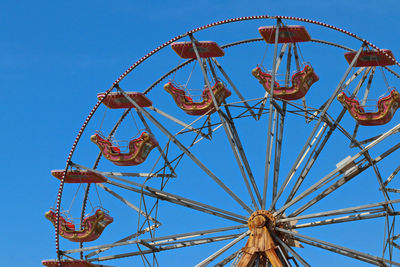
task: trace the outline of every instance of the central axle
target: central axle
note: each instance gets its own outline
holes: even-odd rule
[[[263,210],[258,210],[253,213],[248,220],[248,226],[250,231],[250,235],[246,244],[242,249],[243,254],[237,266],[240,267],[249,267],[254,265],[258,261],[258,266],[267,266],[268,260],[272,265],[274,267],[285,267],[290,266],[286,260],[288,256],[285,251],[279,248],[275,243],[271,235],[278,236],[274,230],[276,222],[275,218],[269,211]]]

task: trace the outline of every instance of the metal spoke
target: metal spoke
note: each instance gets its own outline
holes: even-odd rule
[[[346,165],[346,169],[351,168],[351,171],[347,171],[343,170],[338,172],[344,173],[344,176],[337,181],[328,188],[318,195],[313,199],[301,207],[291,214],[294,216],[299,214],[313,205],[334,191],[348,182],[362,171],[371,166],[372,166],[375,174],[380,185],[380,189],[383,193],[385,200],[388,200],[389,198],[381,176],[374,160],[370,157],[368,149],[363,154],[365,158],[364,160],[368,161],[369,165],[362,167],[358,167],[354,165],[354,161],[348,160],[350,157],[337,164],[340,165]],[[343,129],[340,130],[344,131],[346,136],[351,138],[349,133],[348,133]],[[361,149],[361,147],[356,140],[352,139],[358,145]]]
[[[287,43],[284,43],[281,48],[279,56],[276,63],[276,67],[272,69],[272,71],[273,73],[275,69],[275,73],[277,73],[278,70],[283,57],[287,46]],[[266,91],[264,95],[264,100],[261,102],[258,115],[258,119],[260,119],[261,116],[263,111],[266,104],[267,98],[269,94],[267,91]],[[276,54],[274,52],[275,57],[273,58],[276,59]]]
[[[387,192],[398,193],[400,193],[400,189],[388,188],[386,188]],[[380,190],[382,190],[381,188]]]
[[[330,243],[324,241],[309,237],[304,235],[280,228],[275,229],[290,236],[295,239],[303,243],[319,247],[330,251],[350,257],[363,261],[380,266],[385,265],[386,267],[386,263],[393,265],[400,266],[400,263],[378,257],[341,246]]]
[[[144,229],[138,232],[128,236],[113,243],[114,244],[115,244],[127,241],[137,237],[147,232],[151,231],[160,226],[161,225],[154,224],[156,225],[151,225],[151,226]],[[98,249],[86,255],[85,256],[86,259],[92,257],[110,249],[111,247],[109,248],[104,248]]]
[[[310,227],[326,225],[340,223],[347,222],[351,222],[360,220],[371,219],[382,217],[385,217],[387,214],[387,212],[375,213],[377,212],[364,212],[366,213],[361,213],[359,214],[340,217],[333,218],[325,220],[323,220],[312,222],[302,224],[294,225],[289,228],[294,229]]]
[[[276,196],[278,185],[279,174],[281,157],[282,149],[282,145],[284,126],[286,107],[286,102],[284,102],[282,108],[284,113],[279,116],[279,124],[276,128],[277,134],[276,132],[277,137],[275,143],[274,167],[273,181],[272,198],[273,200]]]
[[[156,237],[145,239],[127,241],[123,242],[115,243],[100,245],[93,246],[80,249],[72,249],[63,252],[66,254],[70,254],[82,251],[87,251],[101,249],[106,248],[110,248],[128,245],[136,244],[142,242],[153,244],[156,242],[159,244],[170,243],[179,240],[191,238],[204,236],[205,235],[218,233],[235,230],[242,229],[247,227],[247,225],[238,225],[236,226],[224,227],[220,228],[210,229],[192,232],[180,234],[171,235],[160,237]]]
[[[266,157],[265,162],[264,179],[263,194],[262,205],[262,209],[265,209],[266,205],[267,190],[270,164],[272,147],[271,140],[273,132],[272,127],[272,122],[273,116],[276,118],[276,110],[273,115],[273,104],[274,88],[277,70],[277,54],[279,34],[279,27],[280,22],[278,19],[277,21],[275,33],[275,41],[274,46],[273,63],[272,72],[271,85],[270,94],[269,101],[270,99],[269,112],[268,124],[267,133],[267,140]],[[281,54],[283,58],[284,50],[282,46]],[[260,112],[262,111],[264,107],[261,107]],[[285,47],[286,50],[286,46]]]
[[[244,233],[217,251],[201,262],[198,264],[194,266],[197,267],[201,267],[206,266],[222,254],[236,244],[246,237],[250,234],[250,230],[249,230]]]
[[[353,164],[355,160],[379,143],[385,139],[389,136],[398,132],[400,128],[400,123],[371,143],[351,158],[346,159],[346,162],[343,162],[343,164],[328,174],[319,181],[310,187],[291,201],[287,203],[278,211],[274,214],[276,215],[281,213],[289,207],[296,203],[300,200],[307,196],[311,193],[319,189],[324,183],[330,179],[335,175],[347,167],[347,168]]]
[[[161,245],[158,244],[161,242],[155,242],[154,244],[155,248],[148,250],[141,250],[137,252],[133,252],[127,253],[108,256],[96,258],[88,259],[89,262],[98,261],[102,261],[115,259],[127,257],[147,254],[162,251],[181,248],[186,247],[205,244],[237,238],[241,234],[234,234],[230,235],[217,237],[212,237],[201,239],[189,240],[185,241],[171,242]]]
[[[273,183],[272,196],[272,201],[276,197],[278,185],[279,173],[280,164],[281,156],[282,141],[283,137],[284,123],[286,112],[287,103],[282,101],[282,113],[280,113],[279,128],[277,125],[276,132],[275,150],[274,163]],[[290,44],[288,50],[286,69],[285,82],[285,87],[288,87],[290,77],[291,59],[292,44]],[[294,45],[294,49],[296,45],[294,42],[293,47]],[[307,114],[306,109],[304,114]],[[297,50],[295,54],[297,57]],[[298,64],[298,61],[295,62]],[[299,70],[299,66],[298,67]]]
[[[310,265],[295,251],[278,237],[274,232],[270,232],[272,236],[277,242],[294,256],[303,266],[307,267],[311,267],[311,265]]]
[[[296,181],[286,201],[286,203],[290,201],[294,196],[297,192],[302,183],[311,169],[313,165],[316,161],[322,150],[333,133],[339,124],[345,113],[348,109],[343,108],[341,112],[333,124],[329,123],[330,127],[329,131],[325,136],[322,142],[321,142],[322,136],[319,138],[317,144],[321,143],[318,148],[317,147],[318,145],[315,146],[303,169],[300,174],[299,178]],[[352,97],[356,95],[366,78],[371,68],[367,68],[365,71],[363,76],[354,90],[351,96]],[[353,79],[361,73],[362,72],[357,72],[347,81],[345,86],[348,86]],[[308,151],[313,144],[319,134],[318,133],[308,149],[305,153],[307,155]],[[300,160],[297,167],[301,165],[302,160]],[[327,123],[326,121],[323,126],[326,127]],[[297,170],[297,168],[294,170],[295,173]],[[365,68],[360,68],[363,69]]]
[[[348,214],[356,213],[369,212],[375,211],[378,212],[382,211],[387,210],[387,206],[391,204],[400,203],[400,199],[395,200],[387,201],[375,203],[363,205],[347,208],[316,213],[305,215],[298,216],[294,217],[289,217],[278,219],[277,222],[280,223],[291,221],[296,221],[304,219],[308,219],[313,218],[330,216]],[[376,207],[381,207],[377,209]]]
[[[170,169],[171,173],[172,174],[176,176],[174,168],[171,165],[168,159],[163,150],[159,144],[156,145],[157,149],[164,160],[169,169]],[[154,136],[154,135],[151,130],[145,119],[139,110],[136,110],[139,117],[146,129],[149,134]]]
[[[245,184],[247,190],[251,198],[254,209],[258,209],[256,201],[250,187],[250,185],[240,160],[238,150],[234,143],[234,139],[225,119],[226,115],[222,111],[219,106],[212,89],[205,67],[202,63],[198,49],[196,45],[196,41],[193,36],[194,35],[189,35],[192,43],[193,49],[196,55],[199,64],[203,74],[203,77],[207,86],[213,101],[214,107],[219,116],[221,122],[225,131],[229,143],[233,152],[241,174]],[[215,74],[210,63],[211,70],[214,76]],[[215,80],[218,77],[214,77]],[[251,213],[251,210],[248,212]]]
[[[275,207],[276,202],[279,198],[290,181],[291,177],[293,177],[293,173],[308,147],[313,138],[313,137],[320,125],[327,111],[334,99],[342,88],[344,82],[358,58],[360,54],[364,47],[363,43],[355,56],[342,78],[331,97],[328,100],[325,106],[321,112],[321,114],[317,122],[299,154],[295,162],[290,170],[288,175],[284,181],[276,197],[270,207]]]
[[[116,88],[125,96],[126,100],[127,99],[143,114],[165,134],[171,141],[177,145],[179,149],[180,149],[210,177],[229,195],[241,206],[250,213],[253,211],[235,194],[231,190],[213,173],[196,157],[180,142],[161,124],[150,114],[145,110],[141,107],[131,98],[119,87]]]
[[[215,64],[226,80],[235,92],[236,94],[243,102],[247,109],[254,118],[255,119],[257,119],[256,115],[252,109],[242,95],[230,78],[221,66],[218,61],[214,58],[212,58],[212,59]]]
[[[238,255],[243,251],[240,249],[228,256],[224,259],[215,265],[214,267],[220,267],[224,266],[231,261],[237,257],[238,257]],[[234,266],[236,265],[232,265],[230,266]]]
[[[226,211],[222,210],[218,208],[208,205],[195,201],[185,198],[174,195],[170,193],[162,193],[142,191],[143,190],[139,189],[112,181],[108,181],[107,183],[138,193],[151,197],[166,201],[195,210],[197,210],[209,214],[226,219],[236,222],[242,223],[246,223],[246,217],[239,215],[238,216],[234,215],[229,215],[233,213]]]
[[[344,83],[342,87],[345,88],[360,74],[365,68],[366,67],[360,67],[362,68],[358,68],[358,70]],[[328,101],[328,99],[320,108],[313,113],[311,117],[308,118],[307,122],[309,122],[313,120],[321,111],[327,105]]]
[[[227,104],[226,106],[225,104],[226,114],[228,119],[227,120],[229,127],[230,132],[233,138],[233,143],[236,148],[238,155],[243,163],[252,186],[257,198],[260,205],[261,205],[262,201],[261,196],[259,190],[255,181],[255,179],[246,155],[241,141],[239,137],[239,135],[237,131],[232,117],[230,111]]]
[[[205,204],[179,196],[159,190],[157,190],[146,186],[142,188],[150,191],[144,191],[140,189],[132,187],[112,181],[108,181],[107,183],[138,193],[155,198],[166,201],[183,206],[189,208],[200,211],[210,214],[233,221],[241,223],[245,223],[247,220],[247,218],[243,216],[227,211]]]
[[[267,140],[270,141],[267,143],[267,147],[266,160],[264,174],[264,188],[263,193],[264,191],[263,198],[263,202],[264,208],[262,209],[265,209],[266,204],[266,200],[267,184],[268,184],[270,168],[271,164],[271,160],[273,144],[275,136],[274,137],[275,128],[277,120],[278,113],[275,108],[273,115],[273,120],[272,127],[268,132],[268,136]]]
[[[290,193],[286,202],[287,202],[292,199],[292,198],[297,191],[301,184],[305,178],[308,172],[311,168],[313,164],[316,160],[319,154],[322,150],[327,141],[330,136],[329,132],[325,137],[325,142],[322,142],[321,146],[319,146],[317,150],[317,145],[319,144],[328,125],[327,123],[324,123],[320,128],[313,140],[309,143],[307,148],[294,169],[290,177],[289,176],[289,181],[290,181],[297,171],[300,166],[307,156],[313,146],[315,146],[314,147],[307,162],[308,163],[301,173]]]
[[[133,181],[127,180],[117,176],[109,176],[112,178],[138,187],[140,188],[136,188],[108,180],[107,183],[132,191],[152,197],[167,201],[201,211],[221,217],[225,218],[242,223],[247,223],[247,217],[237,214],[221,209],[196,201],[161,190],[156,189]],[[73,163],[70,163],[74,166],[84,169],[89,170],[93,172],[98,173],[98,171],[87,167]]]
[[[151,107],[147,107],[151,110],[152,110],[157,113],[180,125],[184,127],[183,131],[184,130],[187,129],[194,132],[199,134],[203,137],[207,139],[210,139],[208,135],[186,123],[174,117],[159,109],[152,106]]]
[[[369,78],[364,94],[363,100],[362,101],[361,106],[364,106],[366,102],[367,98],[369,94],[370,89],[374,75],[376,67],[373,67],[370,75]],[[354,140],[356,138],[359,126],[359,124],[357,121],[353,132],[353,136]],[[352,147],[354,146],[354,142],[353,141],[350,143],[350,147]]]
[[[400,170],[400,164],[390,175],[384,183],[385,188],[392,180],[397,174]]]
[[[296,43],[293,43],[293,48],[295,59],[296,66],[297,72],[299,72],[301,71],[300,66],[299,58],[298,54],[297,47]],[[303,97],[302,98],[302,102],[304,111],[305,121],[308,122],[308,114],[307,109],[305,96]],[[287,73],[287,79],[289,74],[290,73]],[[289,63],[289,58],[288,61]]]
[[[139,213],[147,219],[151,221],[156,224],[161,225],[161,223],[145,212],[137,207],[127,200],[112,190],[101,183],[98,183],[97,186],[98,186],[115,197],[128,206]]]

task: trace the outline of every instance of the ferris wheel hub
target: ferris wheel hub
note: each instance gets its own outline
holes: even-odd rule
[[[272,237],[272,235],[277,235],[274,229],[276,220],[274,216],[269,211],[265,210],[257,210],[249,217],[248,222],[248,226],[250,231],[250,235],[245,247],[242,248],[243,255],[239,262],[237,266],[242,267],[249,266],[253,263],[256,258],[265,265],[267,260],[275,267],[282,267],[286,266],[282,261],[280,257],[280,253],[277,249],[275,242]]]
[[[274,216],[269,211],[265,210],[257,210],[249,217],[248,221],[248,225],[250,229],[253,227],[261,228],[265,226],[270,229],[272,229],[275,224],[276,220]]]

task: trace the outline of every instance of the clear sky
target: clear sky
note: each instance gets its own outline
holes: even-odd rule
[[[44,217],[44,213],[54,205],[59,182],[50,175],[50,170],[64,168],[69,150],[80,127],[96,100],[96,94],[109,88],[113,81],[139,58],[171,38],[196,27],[216,21],[235,17],[257,15],[279,15],[296,16],[318,20],[343,28],[355,33],[382,48],[391,48],[395,55],[400,55],[398,26],[398,14],[400,3],[395,0],[379,1],[366,0],[308,1],[258,1],[210,1],[119,1],[12,1],[2,0],[0,4],[0,74],[2,102],[0,109],[1,135],[3,139],[3,151],[0,155],[3,182],[0,188],[0,200],[2,211],[0,226],[2,266],[40,266],[40,260],[55,257],[54,229]],[[224,32],[228,39],[234,39],[236,32]],[[316,265],[323,266],[337,266],[326,264],[322,258]],[[328,60],[324,68],[330,69]],[[180,62],[174,58],[172,65]],[[153,61],[155,68],[158,63]],[[181,257],[186,257],[184,251]]]

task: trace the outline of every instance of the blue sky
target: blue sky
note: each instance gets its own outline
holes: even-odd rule
[[[0,1],[0,77],[3,100],[0,107],[3,143],[3,152],[0,156],[3,183],[0,189],[0,201],[3,213],[0,223],[0,234],[3,240],[2,253],[2,266],[39,266],[41,259],[55,257],[53,228],[43,215],[54,203],[59,182],[50,176],[50,170],[63,168],[72,143],[82,123],[96,101],[96,94],[107,89],[117,77],[138,59],[159,45],[177,35],[199,26],[220,20],[234,17],[266,14],[296,16],[319,20],[349,30],[370,41],[379,47],[392,49],[395,56],[399,55],[398,12],[400,5],[396,0],[381,2],[368,0],[364,1],[155,1],[69,1],[65,2],[51,1]],[[229,38],[235,38],[235,31],[222,33]],[[152,64],[157,65],[153,60],[145,70],[152,71]],[[173,57],[172,66],[180,61]],[[79,157],[86,158],[81,149]],[[326,68],[330,67],[327,61]]]

